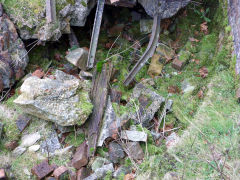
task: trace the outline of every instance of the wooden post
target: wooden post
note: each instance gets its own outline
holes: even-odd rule
[[[55,0],[46,0],[46,17],[47,23],[51,23],[56,22],[56,4]]]

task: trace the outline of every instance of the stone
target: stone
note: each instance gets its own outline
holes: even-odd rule
[[[35,133],[26,135],[22,137],[20,146],[23,147],[27,147],[31,146],[37,142],[41,137],[40,133],[38,132]]]
[[[142,131],[136,131],[124,130],[122,131],[121,132],[121,138],[127,140],[138,142],[140,141],[142,142],[146,142],[147,140],[147,133],[146,133]]]
[[[2,168],[0,169],[0,180],[7,180],[8,179],[4,169],[3,169]],[[1,11],[1,9],[0,10]],[[1,8],[1,7],[0,7]]]
[[[40,149],[40,145],[34,145],[32,146],[31,146],[27,149],[31,152],[35,152],[39,150]]]
[[[87,168],[84,167],[80,168],[77,172],[77,180],[82,180],[87,177],[91,174],[91,171]]]
[[[95,173],[96,171],[96,170],[102,167],[107,164],[110,164],[110,161],[105,158],[99,157],[97,157],[94,161],[91,166],[91,168]]]
[[[110,160],[114,163],[116,163],[121,162],[119,161],[125,157],[125,155],[124,151],[120,144],[113,142],[112,141],[109,145],[109,156]]]
[[[87,80],[91,80],[93,76],[93,74],[89,72],[81,70],[79,74],[80,78]]]
[[[12,153],[14,157],[15,156],[16,157],[22,155],[26,150],[26,148],[24,147],[18,146],[18,147],[14,149]]]
[[[148,74],[152,77],[157,76],[161,74],[162,73],[163,65],[160,61],[161,55],[157,54],[154,54],[152,57],[150,67],[149,65]]]
[[[87,165],[88,161],[87,148],[87,144],[85,140],[76,150],[75,154],[73,156],[72,162],[72,166],[77,169],[79,169],[84,166]]]
[[[81,69],[82,70],[86,70],[87,61],[88,57],[88,53],[85,49],[81,48],[77,48],[77,49],[70,51],[69,52],[67,56],[64,58],[68,59],[66,60],[75,66]]]
[[[144,127],[145,127],[149,126],[149,122],[151,121],[163,102],[165,101],[165,98],[164,98],[154,91],[141,83],[139,83],[134,87],[133,92],[130,98],[131,100],[126,105],[127,112],[118,117],[118,121],[119,121],[121,125],[125,123],[130,119],[134,120],[136,124],[142,123]],[[138,118],[140,117],[141,119]]]
[[[183,93],[192,93],[195,88],[195,86],[191,85],[188,79],[185,79],[181,84],[181,89]]]
[[[32,115],[44,120],[51,121],[59,125],[63,126],[82,125],[86,120],[91,113],[93,107],[89,95],[91,85],[89,81],[80,80],[73,76],[58,70],[57,69],[54,75],[55,79],[48,79],[50,78],[41,79],[37,77],[30,77],[25,80],[20,89],[21,93],[14,101],[17,105],[21,107],[24,112]]]
[[[42,179],[54,171],[54,167],[50,165],[49,165],[47,160],[45,160],[39,164],[34,166],[31,170],[32,174],[35,174],[33,175],[37,176],[38,179]]]
[[[53,173],[53,175],[56,179],[57,180],[67,180],[69,176],[69,172],[68,168],[64,166],[59,166],[61,167],[56,168]]]
[[[162,63],[166,63],[167,61],[168,59],[168,61],[174,58],[175,53],[173,49],[172,49],[168,46],[163,43],[159,43],[156,49],[156,52],[154,52],[160,55],[161,55],[160,58],[160,62]]]
[[[54,131],[52,131],[48,136],[41,144],[40,146],[42,154],[43,153],[47,153],[54,154],[56,150],[60,149],[61,148],[61,144],[60,143],[56,132]]]
[[[146,34],[148,34],[152,32],[152,30],[153,20],[151,19],[141,19],[140,22],[140,29],[141,33]]]
[[[19,115],[17,118],[16,123],[17,127],[20,132],[23,132],[24,130],[29,124],[31,120],[30,116],[29,116],[22,114],[23,115]]]
[[[176,60],[175,58],[173,62],[172,63],[172,67],[177,70],[180,71],[182,70],[184,66],[184,62],[183,62],[176,58]]]
[[[144,158],[144,153],[139,143],[140,142],[127,142],[126,145],[126,151],[128,152],[126,152],[129,156],[135,160],[140,160]]]
[[[180,137],[174,132],[172,133],[170,134],[172,135],[167,136],[166,139],[166,147],[169,149],[173,148],[180,140]]]
[[[101,147],[103,144],[105,139],[109,137],[116,137],[118,133],[118,127],[120,127],[120,123],[117,121],[115,112],[112,105],[110,98],[109,96],[108,100],[107,105],[104,116],[100,133],[98,140],[97,146]]]
[[[15,141],[12,141],[8,143],[5,144],[5,148],[8,150],[12,151],[19,145],[17,141],[13,140]]]
[[[114,170],[113,164],[111,162],[110,164],[104,165],[100,168],[95,171],[96,172],[86,178],[83,179],[85,180],[91,180],[104,179],[104,178],[108,172],[113,172]]]
[[[124,165],[120,166],[113,174],[113,177],[117,179],[120,179],[118,178],[122,177],[122,175],[125,175],[131,173],[131,168],[130,167],[122,166]]]

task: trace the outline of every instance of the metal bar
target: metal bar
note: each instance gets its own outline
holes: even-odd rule
[[[132,81],[136,75],[145,64],[148,60],[151,56],[152,57],[155,51],[158,41],[160,32],[161,16],[162,15],[158,14],[154,16],[154,20],[152,28],[152,32],[150,40],[147,48],[145,52],[141,58],[135,65],[126,78],[123,84],[126,86],[128,86]]]
[[[95,17],[93,30],[91,40],[90,48],[88,58],[87,67],[89,68],[93,68],[95,57],[98,41],[100,29],[102,18],[102,16],[104,8],[105,0],[98,0],[98,2]]]

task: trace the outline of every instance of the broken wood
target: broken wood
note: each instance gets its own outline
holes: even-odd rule
[[[97,72],[97,71],[96,67],[95,70],[93,78],[93,85],[91,94],[92,102],[94,106],[93,112],[90,118],[88,129],[88,156],[90,156],[94,155],[96,149],[98,137],[100,132],[99,132],[101,128],[101,124],[107,103],[108,92],[109,88],[109,84],[113,67],[111,63],[112,62],[104,63],[101,73]]]
[[[51,23],[56,22],[56,4],[55,0],[46,0],[46,17],[47,23]]]

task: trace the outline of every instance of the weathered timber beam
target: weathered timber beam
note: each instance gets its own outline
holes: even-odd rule
[[[94,72],[93,81],[93,85],[91,94],[92,102],[94,106],[93,112],[90,118],[89,124],[88,127],[88,153],[89,157],[93,155],[94,155],[96,149],[98,137],[100,132],[101,126],[101,124],[107,103],[107,100],[109,88],[109,82],[110,80],[113,67],[111,63],[112,62],[104,63],[101,73],[97,72],[96,67]]]

